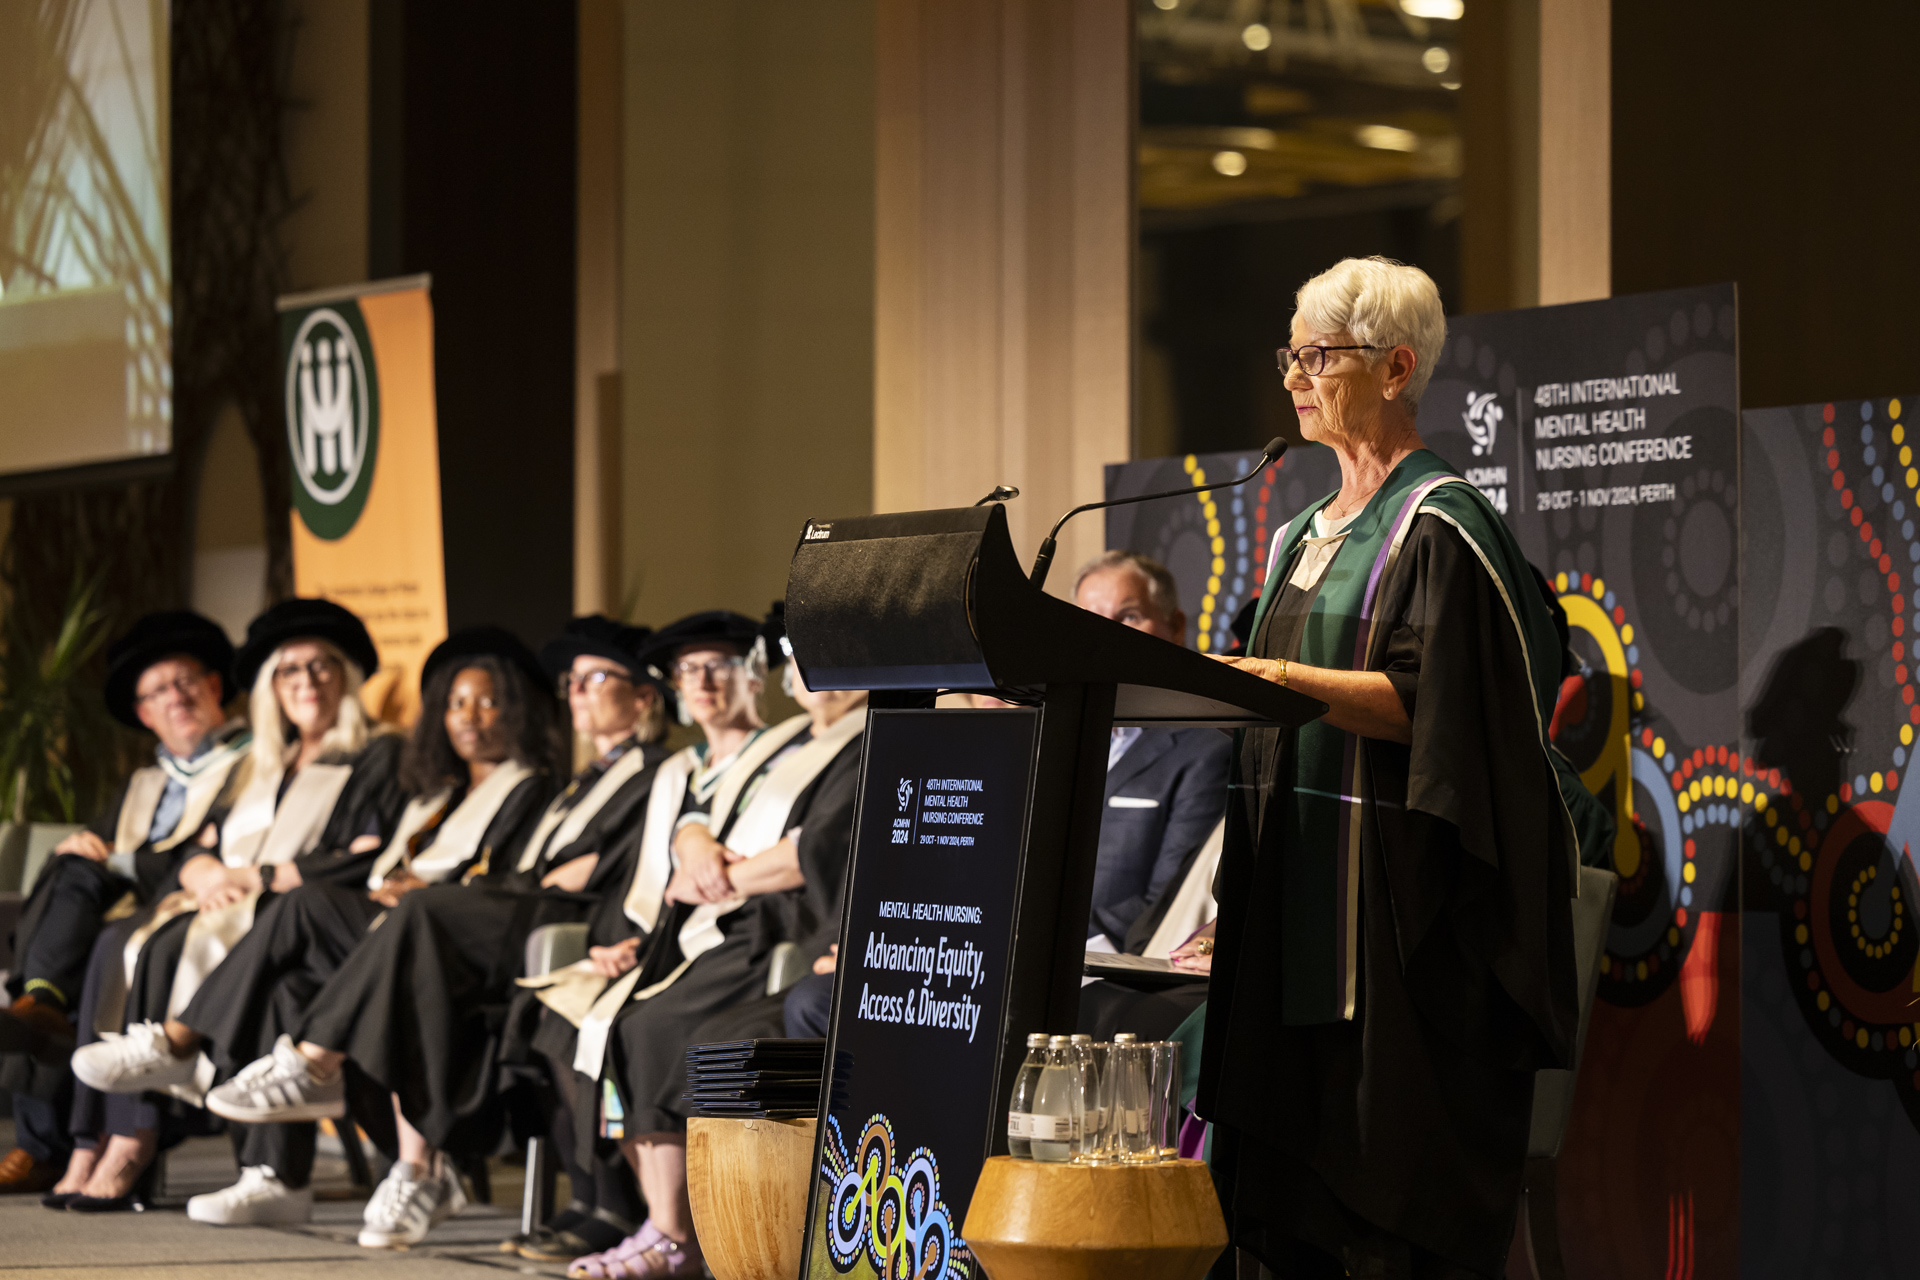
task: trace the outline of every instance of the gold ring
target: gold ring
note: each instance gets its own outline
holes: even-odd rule
[[[1214,943],[1212,939],[1208,938],[1201,938],[1196,941],[1196,949],[1198,953],[1203,956],[1211,955],[1214,949]]]

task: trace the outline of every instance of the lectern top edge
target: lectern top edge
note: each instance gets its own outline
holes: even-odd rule
[[[1014,556],[1003,506],[988,506],[809,520],[801,533],[790,570],[786,599],[788,632],[802,677],[816,689],[929,690],[950,689],[1035,691],[1064,684],[1111,684],[1132,688],[1116,710],[1122,722],[1240,726],[1303,723],[1325,713],[1324,704],[1048,595],[1032,584]]]

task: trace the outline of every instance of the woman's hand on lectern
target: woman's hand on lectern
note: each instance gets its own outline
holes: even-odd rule
[[[1186,941],[1170,953],[1169,960],[1176,969],[1202,974],[1210,974],[1214,943],[1215,923],[1209,922],[1198,930]]]

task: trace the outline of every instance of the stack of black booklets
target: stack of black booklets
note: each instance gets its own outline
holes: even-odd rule
[[[686,1102],[689,1116],[740,1119],[792,1119],[816,1115],[826,1048],[824,1039],[749,1039],[691,1046],[686,1052],[687,1076]]]

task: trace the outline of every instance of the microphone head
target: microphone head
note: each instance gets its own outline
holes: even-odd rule
[[[1290,442],[1284,437],[1274,437],[1265,447],[1264,453],[1266,461],[1270,462],[1279,459],[1287,450]]]

